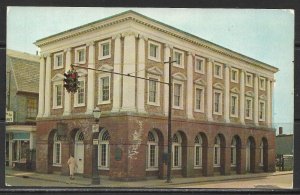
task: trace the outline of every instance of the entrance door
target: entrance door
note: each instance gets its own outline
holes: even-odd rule
[[[83,133],[79,131],[78,131],[75,137],[75,150],[74,157],[76,161],[77,165],[77,167],[75,171],[77,173],[83,173],[84,167],[84,149],[83,138],[84,140]]]

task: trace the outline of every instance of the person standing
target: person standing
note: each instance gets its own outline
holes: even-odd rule
[[[71,180],[75,179],[74,176],[75,169],[77,166],[77,164],[73,156],[71,154],[70,157],[67,162],[68,166],[69,164],[70,178]]]

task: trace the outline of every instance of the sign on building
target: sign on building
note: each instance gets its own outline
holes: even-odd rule
[[[6,111],[6,122],[13,122],[14,116],[14,115],[13,111]]]

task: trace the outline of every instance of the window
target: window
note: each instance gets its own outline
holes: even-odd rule
[[[262,141],[259,148],[260,150],[260,166],[263,166],[263,154],[264,146],[263,148],[263,143]]]
[[[251,87],[253,87],[253,75],[250,73],[246,73],[246,86]]]
[[[259,80],[259,89],[261,90],[265,90],[265,78],[260,77]]]
[[[27,101],[27,118],[35,118],[37,115],[37,99],[35,98],[28,98]]]
[[[182,83],[178,81],[176,81],[175,83],[174,81],[173,88],[173,108],[182,109],[183,109],[183,83]]]
[[[53,101],[53,107],[54,109],[58,108],[62,108],[62,99],[63,89],[62,84],[54,84]]]
[[[160,44],[156,43],[152,41],[148,41],[148,57],[151,61],[152,60],[160,62],[161,61],[160,52],[161,48]]]
[[[265,102],[261,100],[260,102],[259,100],[259,121],[264,121],[265,119]]]
[[[195,60],[195,72],[201,73],[204,74],[205,72],[204,67],[205,69],[205,59],[203,58],[196,57]]]
[[[54,69],[64,68],[63,67],[63,53],[62,52],[60,53],[54,54]]]
[[[184,53],[178,50],[175,50],[174,48],[173,55],[174,61],[177,61],[172,64],[177,67],[184,68]]]
[[[76,48],[75,51],[75,63],[84,64],[86,62],[86,58],[85,54],[86,50],[85,47],[79,47],[81,48]]]
[[[231,81],[235,83],[238,83],[239,79],[238,78],[238,70],[233,68],[231,70]]]
[[[218,136],[215,137],[214,148],[214,155],[213,159],[214,167],[216,167],[220,166],[220,137]]]
[[[252,120],[252,114],[253,116],[252,112],[253,106],[253,102],[252,98],[248,97],[246,97],[246,99],[245,104],[246,102],[245,111],[245,118],[248,119]]]
[[[100,169],[108,169],[109,167],[109,144],[110,136],[107,130],[105,129],[104,129],[100,132],[99,137],[98,154],[98,165]]]
[[[60,136],[57,135],[57,133],[54,134],[53,150],[53,165],[57,165],[61,166],[61,143],[60,139],[61,140]]]
[[[222,114],[222,93],[221,91],[217,91],[217,89],[214,93],[214,114],[220,114],[218,115]]]
[[[195,153],[194,157],[195,155],[194,160],[194,166],[196,167],[200,167],[198,168],[202,167],[202,139],[201,135],[198,134],[195,138],[195,148],[194,153]]]
[[[237,141],[236,143],[236,138],[233,138],[231,144],[231,166],[236,166],[236,157],[237,153],[235,152],[237,152],[236,147]]]
[[[172,162],[173,168],[181,168],[181,163],[182,159],[181,152],[181,137],[179,133],[176,133],[173,137],[173,145],[172,143],[173,148],[172,150],[173,156],[172,154],[173,160]]]
[[[148,164],[147,168],[153,169],[157,170],[158,168],[158,138],[157,134],[153,131],[150,131],[148,134],[148,141],[147,146],[148,144],[147,160],[148,158],[147,164]]]
[[[231,97],[231,116],[233,117],[237,117],[238,115],[238,95],[236,94],[232,94]]]
[[[159,77],[157,76],[150,76],[147,78],[152,80],[148,80],[148,104],[153,105],[159,106],[160,104],[160,100],[159,100],[160,98],[159,93],[160,95],[159,91],[160,92],[159,86],[159,82],[156,81],[159,81]]]
[[[223,77],[222,69],[222,65],[218,64],[215,64],[214,67],[214,75],[217,79],[218,78],[222,79]]]
[[[99,42],[99,55],[98,59],[101,60],[106,59],[111,57],[111,40],[107,40],[105,41]]]
[[[101,104],[105,104],[110,103],[110,75],[103,75],[99,77],[99,96],[98,103]]]
[[[79,79],[79,87],[77,91],[74,95],[74,106],[76,107],[80,106],[84,106],[85,104],[85,81],[83,79]]]
[[[198,112],[204,112],[204,88],[196,86],[195,89],[195,111]]]

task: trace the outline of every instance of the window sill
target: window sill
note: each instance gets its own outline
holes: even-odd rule
[[[111,102],[109,101],[104,101],[102,102],[98,102],[98,106],[99,105],[111,104]]]
[[[62,165],[60,164],[52,164],[52,166],[57,167],[62,167]]]
[[[202,169],[202,166],[194,166],[194,169]]]
[[[158,171],[158,168],[147,168],[146,171]]]
[[[64,107],[61,106],[59,107],[52,107],[52,109],[62,109]]]
[[[98,60],[103,60],[111,58],[111,54],[110,54],[106,56],[98,56]]]
[[[75,108],[82,107],[86,106],[84,105],[86,104],[77,104],[79,105],[74,105]]]
[[[98,170],[109,170],[109,168],[107,167],[98,167]]]
[[[199,110],[195,109],[194,112],[200,113],[204,113],[204,110]]]
[[[183,110],[183,107],[177,107],[173,106],[172,109],[181,110]]]
[[[160,57],[157,58],[149,56],[148,59],[153,61],[160,62],[161,62],[161,61]]]
[[[215,115],[222,116],[222,113],[218,113],[214,112],[213,114]]]
[[[214,77],[219,79],[223,79],[223,77],[221,76],[214,75]]]
[[[64,67],[64,65],[60,66],[54,66],[53,70],[57,70],[65,68]]]
[[[172,170],[181,170],[183,168],[179,167],[172,167]]]
[[[86,63],[86,61],[82,61],[80,62],[75,62],[75,64],[77,64],[82,65]]]
[[[230,117],[234,118],[238,118],[238,115],[230,115]]]
[[[152,103],[148,102],[147,105],[160,107],[160,104]]]
[[[213,165],[214,168],[220,168],[222,166],[218,165]]]
[[[195,73],[204,74],[206,73],[203,71],[202,71],[195,70]]]
[[[247,84],[246,83],[246,87],[254,88],[253,87],[253,85]]]
[[[175,64],[174,62],[173,66],[179,68],[184,69],[184,66],[179,64]]]

